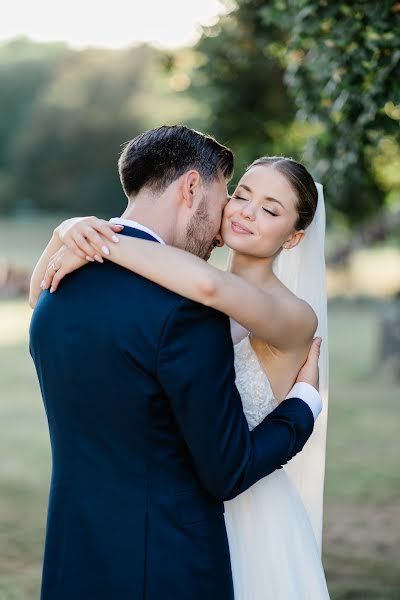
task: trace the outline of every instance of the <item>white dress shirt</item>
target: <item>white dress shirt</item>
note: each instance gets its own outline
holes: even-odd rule
[[[295,384],[286,397],[286,399],[295,397],[304,401],[310,408],[313,414],[315,421],[322,410],[322,400],[318,391],[310,384],[303,382],[299,382]],[[149,234],[162,244],[165,244],[164,240],[158,236],[155,232],[137,222],[119,217],[116,217],[109,220],[114,224],[119,224],[140,230]]]
[[[111,218],[110,222],[114,224],[127,226],[147,233],[152,236],[158,241],[162,244],[166,245],[165,244],[164,240],[158,236],[155,232],[135,221],[130,220],[119,217]]]
[[[304,401],[310,408],[313,414],[315,421],[322,410],[322,399],[318,391],[311,385],[305,382],[299,382],[295,384],[286,397],[286,399],[291,398],[298,398]]]

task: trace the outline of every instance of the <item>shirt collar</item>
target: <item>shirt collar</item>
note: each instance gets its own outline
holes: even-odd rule
[[[140,230],[149,234],[162,244],[165,245],[165,241],[153,231],[137,222],[132,220],[126,219],[120,217],[117,217],[110,219],[110,222],[114,224],[118,224],[126,226]]]

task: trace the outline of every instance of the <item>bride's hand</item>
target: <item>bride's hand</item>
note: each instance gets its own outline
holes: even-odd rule
[[[118,233],[123,229],[123,225],[117,225],[93,216],[88,217],[80,217],[72,218],[62,222],[54,231],[62,243],[68,247],[74,254],[82,259],[93,261],[103,262],[101,256],[107,257],[110,253],[108,248],[101,236],[114,243],[118,243],[119,239],[114,233]]]
[[[61,280],[68,274],[78,269],[87,264],[87,260],[79,257],[67,247],[63,246],[52,256],[49,263],[43,280],[40,287],[44,290],[50,288],[50,292],[54,292],[57,288]]]

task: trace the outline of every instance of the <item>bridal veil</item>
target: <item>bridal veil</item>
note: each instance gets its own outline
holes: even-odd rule
[[[301,243],[293,249],[281,252],[274,264],[274,271],[278,278],[295,294],[306,301],[311,305],[318,317],[318,323],[317,335],[323,338],[319,365],[320,369],[320,391],[323,402],[323,410],[318,418],[312,435],[301,452],[290,461],[285,467],[287,473],[299,492],[311,522],[320,550],[322,543],[323,500],[328,403],[328,337],[327,314],[327,296],[325,262],[325,209],[323,189],[322,184],[316,183],[318,194],[318,204],[315,216],[306,233]]]

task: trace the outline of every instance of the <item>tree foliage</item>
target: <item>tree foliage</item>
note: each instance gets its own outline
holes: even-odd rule
[[[400,153],[399,134],[400,112],[400,2],[396,0],[356,0],[352,3],[304,0],[226,0],[229,11],[221,16],[214,25],[206,28],[196,47],[170,54],[145,46],[116,51],[97,49],[75,51],[62,44],[38,44],[22,38],[0,46],[0,211],[11,210],[26,203],[34,208],[57,209],[73,213],[91,212],[109,214],[120,209],[124,202],[115,166],[122,143],[140,131],[167,122],[184,123],[209,132],[236,151],[237,174],[258,155],[282,153],[304,161],[314,176],[324,182],[330,214],[352,225],[376,213],[387,199],[400,199]]]
[[[359,0],[349,3],[320,0],[230,0],[230,14],[221,17],[214,27],[205,30],[198,47],[206,56],[206,62],[200,70],[209,100],[211,129],[218,132],[236,148],[245,147],[254,158],[257,154],[279,150],[304,160],[312,172],[326,187],[330,212],[351,223],[360,221],[377,211],[384,202],[386,192],[393,188],[393,177],[386,179],[379,167],[380,158],[391,147],[391,160],[400,168],[400,154],[398,142],[400,111],[400,2],[393,0]],[[293,128],[279,129],[276,124],[288,122],[294,115],[281,83],[279,66],[285,73],[285,82],[297,111],[297,122],[303,122],[309,138],[301,153],[298,146],[305,138],[292,136]]]
[[[161,64],[162,53],[147,45],[120,50],[89,49],[77,51],[60,44],[38,44],[21,38],[0,47],[0,208],[2,212],[26,209],[56,211],[72,214],[84,214],[89,212],[109,216],[124,209],[125,201],[117,171],[117,161],[123,143],[142,131],[179,116],[184,120],[186,114],[178,109],[184,105],[172,92]]]
[[[381,182],[371,166],[374,156],[380,152],[382,140],[388,137],[399,140],[400,105],[400,3],[392,0],[371,1],[357,0],[352,3],[304,0],[275,0],[264,4],[260,11],[266,28],[279,26],[288,35],[286,44],[269,48],[286,67],[285,80],[294,98],[300,119],[321,123],[324,127],[322,135],[310,141],[307,156],[328,188],[330,201],[337,210],[344,212],[351,222],[375,212],[383,202]],[[392,159],[399,161],[399,156],[395,154]]]
[[[268,52],[268,44],[282,42],[282,34],[279,28],[274,26],[268,28],[264,26],[260,9],[263,3],[258,0],[251,0],[244,2],[237,2],[235,10],[221,16],[216,24],[203,29],[203,34],[195,49],[199,66],[193,71],[190,91],[194,98],[205,108],[203,120],[200,124],[201,128],[209,131],[221,141],[234,149],[237,157],[236,174],[256,157],[271,151],[276,146],[275,142],[293,119],[294,108],[283,83],[283,68]]]
[[[0,48],[0,170],[10,163],[11,146],[18,126],[29,127],[29,115],[33,104],[38,101],[41,91],[51,80],[62,63],[69,56],[70,52],[64,44],[52,44],[42,45],[33,43],[24,38],[17,38]]]

